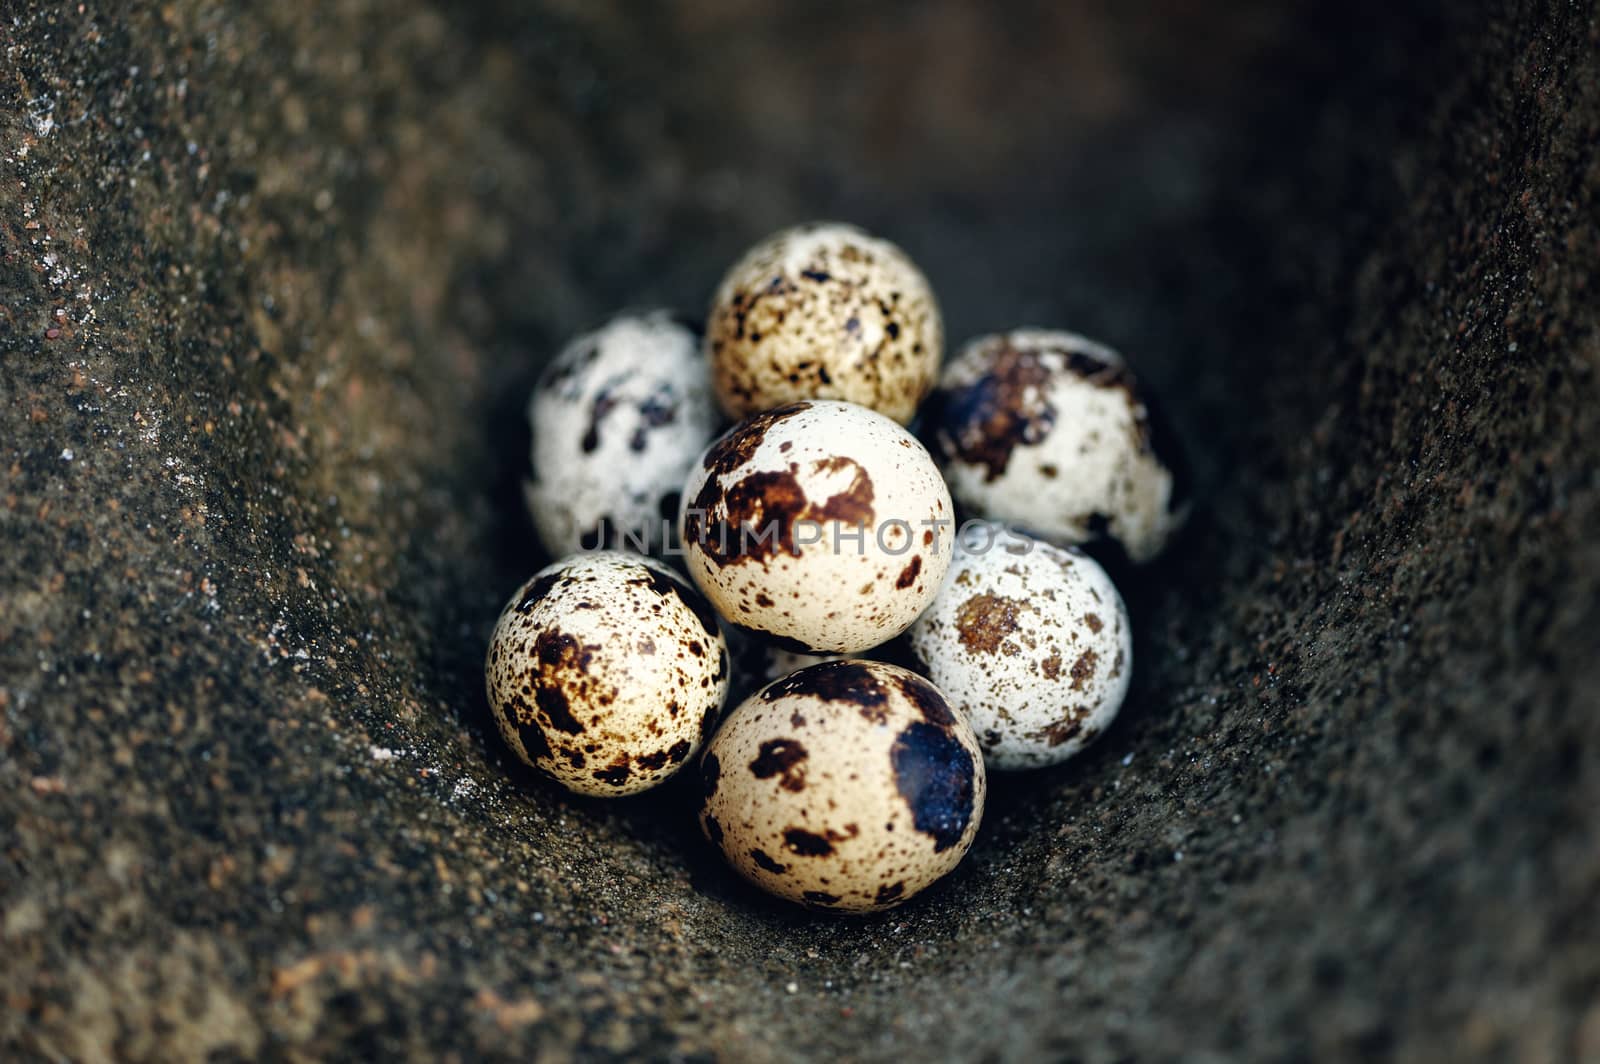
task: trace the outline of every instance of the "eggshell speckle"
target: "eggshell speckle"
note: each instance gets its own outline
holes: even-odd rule
[[[529,402],[532,477],[525,486],[526,503],[542,544],[551,555],[560,556],[582,549],[629,546],[659,553],[676,521],[681,484],[693,462],[715,434],[716,413],[698,333],[665,311],[619,314],[601,328],[572,340],[541,377]]]
[[[901,633],[934,598],[953,549],[953,512],[949,494],[930,455],[915,438],[887,417],[854,404],[816,399],[794,403],[747,419],[711,446],[692,470],[683,490],[682,535],[688,571],[720,612],[734,624],[755,630],[800,653],[852,653],[875,646]]]
[[[1012,523],[1060,544],[1078,544],[1104,537],[1119,543],[1133,562],[1154,558],[1183,524],[1189,512],[1175,452],[1132,372],[1117,352],[1077,335],[1061,331],[1020,330],[974,340],[945,370],[928,410],[928,432],[955,500],[975,515]]]
[[[715,726],[729,682],[729,657],[714,614],[696,591],[664,565],[634,553],[601,551],[569,558],[541,570],[518,591],[501,614],[492,637],[486,665],[487,690],[495,722],[514,754],[577,793],[604,796],[632,794],[663,782],[689,760]]]
[[[986,789],[983,760],[970,728],[930,683],[910,671],[885,663],[845,660],[810,666],[763,688],[730,714],[702,756],[703,799],[699,818],[703,831],[742,875],[777,896],[818,909],[863,912],[898,906],[952,870],[970,847],[982,815]]]
[[[1081,751],[1107,728],[1121,707],[1129,685],[1132,656],[1131,628],[1122,598],[1103,569],[1080,550],[1053,546],[990,523],[973,522],[962,529],[948,576],[934,604],[909,630],[910,645],[929,677],[969,721],[992,769],[1027,769],[1057,763]]]
[[[899,247],[848,225],[823,222],[784,230],[758,244],[731,269],[717,291],[708,316],[706,342],[717,398],[728,415],[739,418],[803,398],[843,399],[873,408],[905,425],[936,381],[944,343],[939,309],[926,279]]]

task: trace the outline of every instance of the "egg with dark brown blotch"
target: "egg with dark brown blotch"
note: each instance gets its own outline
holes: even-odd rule
[[[923,444],[890,418],[854,403],[809,399],[750,417],[714,443],[695,465],[684,485],[681,535],[688,572],[724,618],[790,650],[810,654],[849,654],[878,645],[900,634],[931,601],[948,566],[953,540],[953,508],[943,480]]]
[[[1119,544],[1131,560],[1144,563],[1159,554],[1185,522],[1189,509],[1179,453],[1143,388],[1120,353],[1069,332],[1025,329],[975,339],[947,366],[926,410],[925,431],[956,502],[974,515],[1017,525],[1061,545],[1075,545],[1105,538]]]
[[[621,796],[648,789],[671,777],[693,756],[716,725],[729,683],[730,659],[715,614],[700,594],[667,566],[638,554],[599,550],[567,558],[540,571],[520,589],[504,609],[492,635],[486,665],[486,686],[494,720],[514,755],[572,790],[590,796]]]
[[[581,549],[626,548],[658,554],[667,546],[676,523],[679,489],[693,462],[715,434],[716,412],[698,331],[665,310],[620,313],[599,328],[572,340],[543,373],[527,405],[531,434],[531,475],[525,486],[526,503],[540,541],[550,554],[559,557]]]
[[[987,786],[983,758],[970,728],[934,685],[909,670],[881,662],[842,660],[807,667],[767,686],[740,705],[720,727],[701,758],[702,800],[699,816],[703,831],[741,875],[774,895],[818,910],[865,912],[898,906],[952,871],[969,849],[982,816]]]
[[[1080,550],[1057,547],[988,522],[969,522],[957,537],[955,557],[939,596],[908,632],[910,647],[929,677],[970,722],[991,769],[1026,769],[1059,763],[1081,751],[1105,731],[1119,711],[1128,691],[1132,662],[1131,628],[1123,600],[1103,568]]]
[[[939,308],[926,278],[899,247],[846,224],[815,223],[782,230],[753,247],[727,274],[716,293],[708,315],[705,343],[717,399],[728,415],[737,419],[802,398],[842,399],[872,408],[905,425],[936,381],[943,352],[943,332]]]

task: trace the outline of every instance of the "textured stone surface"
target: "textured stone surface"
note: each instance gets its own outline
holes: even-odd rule
[[[191,1059],[258,1053],[308,1060],[344,1051],[797,1057],[808,1054],[1298,1055],[1553,1059],[1600,1055],[1600,719],[1593,713],[1600,576],[1600,435],[1595,398],[1600,100],[1594,8],[1559,2],[1328,13],[1285,5],[1020,5],[1004,20],[967,4],[805,5],[775,20],[733,0],[628,15],[577,3],[61,4],[16,0],[0,22],[0,585],[0,1044],[30,1057]],[[622,805],[571,800],[515,769],[491,733],[481,692],[481,652],[502,598],[537,566],[517,497],[520,401],[542,357],[623,302],[698,306],[741,247],[778,224],[840,215],[896,239],[941,292],[952,340],[1033,320],[1112,341],[1164,392],[1195,459],[1200,514],[1174,558],[1127,584],[1140,663],[1129,711],[1093,753],[1056,771],[997,783],[975,852],[946,886],[885,917],[843,922],[776,909],[737,883],[696,838],[687,794]]]

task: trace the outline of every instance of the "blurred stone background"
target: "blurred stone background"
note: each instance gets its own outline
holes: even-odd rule
[[[1600,1059],[1600,655],[1600,431],[1596,414],[1600,25],[1591,3],[1321,4],[1297,0],[767,5],[741,0],[652,5],[577,2],[12,3],[0,15],[0,1041],[8,1057],[82,1060],[577,1055],[787,1060],[804,1057]],[[767,229],[812,217],[844,217],[892,236],[924,264],[942,298],[952,339],[1025,322],[1069,326],[1123,347],[1166,398],[1195,462],[1202,512],[1180,550],[1126,587],[1139,631],[1137,687],[1122,720],[1092,753],[1056,771],[999,781],[978,847],[949,884],[899,911],[870,920],[826,920],[772,906],[723,872],[676,799],[606,804],[571,799],[507,764],[482,707],[481,648],[502,600],[538,563],[516,493],[527,438],[519,407],[541,359],[618,305],[661,302],[698,312],[725,264]]]

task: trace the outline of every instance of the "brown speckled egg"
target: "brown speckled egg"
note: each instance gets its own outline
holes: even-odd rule
[[[698,332],[664,310],[619,313],[600,328],[575,338],[543,373],[530,399],[531,475],[523,491],[540,542],[553,557],[583,549],[628,546],[651,554],[663,550],[678,512],[678,492],[693,462],[715,435],[717,415]]]
[[[948,365],[928,406],[925,429],[956,501],[975,515],[1008,522],[1060,544],[1078,544],[1101,538],[1113,539],[1135,563],[1154,558],[1184,523],[1188,509],[1177,453],[1134,376],[1118,352],[1068,332],[1027,329],[975,339]]]
[[[818,909],[859,912],[889,908],[902,903],[954,869],[970,846],[982,815],[986,790],[983,760],[970,728],[932,684],[906,669],[885,663],[845,660],[810,666],[767,686],[740,705],[721,726],[701,759],[703,793],[700,820],[703,831],[742,875],[777,896]]]
[[[881,644],[902,632],[931,601],[948,566],[954,537],[951,498],[929,454],[911,434],[884,415],[846,402],[815,400],[797,402],[747,419],[712,445],[691,472],[683,490],[682,538],[689,573],[725,618],[802,653],[850,654]]]
[[[729,657],[713,611],[693,588],[662,564],[632,553],[602,551],[571,557],[543,569],[520,589],[502,612],[492,636],[486,664],[487,691],[495,721],[513,753],[575,792],[598,796],[620,796],[644,790],[669,778],[692,756],[716,724],[729,680]]]
[[[971,724],[991,769],[1026,769],[1062,762],[1084,748],[1109,727],[1128,691],[1132,657],[1131,628],[1122,598],[1101,566],[1077,549],[1056,547],[987,522],[970,522],[957,538],[955,559],[938,598],[910,629],[909,644],[930,678]]]
[[[708,316],[706,342],[717,400],[731,417],[739,418],[803,398],[837,398],[868,406],[905,425],[934,384],[942,357],[943,334],[939,309],[927,280],[899,247],[846,224],[818,223],[783,230],[755,246],[729,271],[716,293]]]

